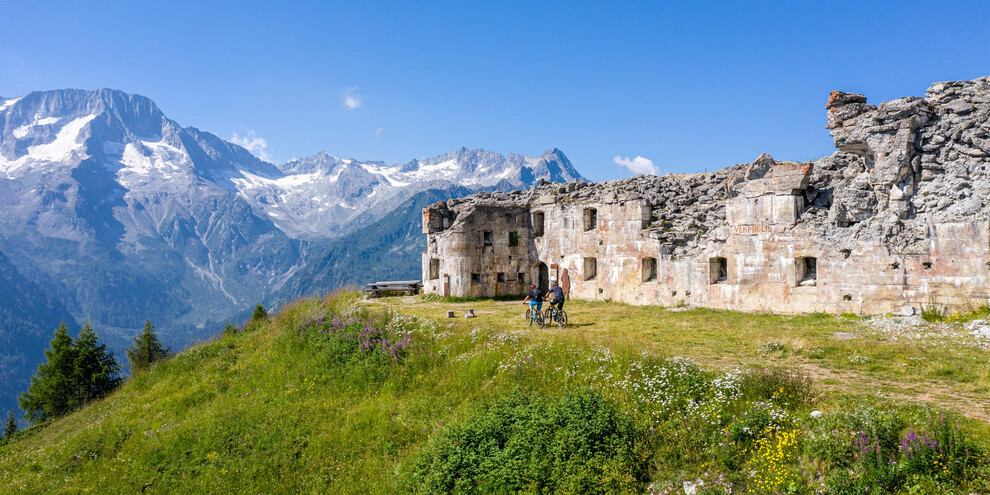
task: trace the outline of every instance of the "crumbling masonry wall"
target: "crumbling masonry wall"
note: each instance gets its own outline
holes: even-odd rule
[[[935,303],[964,308],[986,305],[990,284],[990,77],[976,80],[933,84],[925,98],[908,97],[873,106],[861,95],[833,91],[826,106],[829,131],[839,151],[830,156],[808,163],[778,162],[765,154],[753,162],[706,174],[646,176],[602,183],[543,184],[526,191],[483,193],[430,206],[424,210],[424,231],[430,241],[423,259],[424,291],[451,296],[489,296],[523,293],[530,283],[544,285],[548,276],[567,276],[571,297],[590,300],[613,300],[636,304],[682,305],[787,313],[813,312],[876,314]]]

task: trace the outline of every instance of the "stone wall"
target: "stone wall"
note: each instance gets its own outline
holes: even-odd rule
[[[423,262],[425,291],[453,296],[492,296],[524,292],[530,283],[545,284],[546,277],[568,275],[570,297],[644,304],[704,306],[748,311],[885,313],[936,302],[954,307],[975,307],[988,302],[990,265],[990,77],[976,80],[933,84],[925,98],[904,98],[873,106],[861,95],[833,91],[826,107],[829,130],[839,151],[832,155],[809,163],[778,162],[764,154],[752,163],[704,174],[645,176],[602,183],[544,183],[528,191],[485,193],[434,205],[424,210],[424,232],[430,238]]]

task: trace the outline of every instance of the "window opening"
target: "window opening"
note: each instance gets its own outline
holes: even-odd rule
[[[432,258],[430,261],[429,276],[431,280],[440,279],[440,259],[436,258]]]
[[[597,229],[597,210],[594,208],[586,208],[584,211],[584,230],[586,231],[593,230]]]
[[[483,245],[484,247],[488,247],[493,246],[493,233],[490,231],[484,231],[483,234]]]
[[[584,259],[584,280],[592,280],[596,278],[597,272],[597,262],[596,258],[589,257]]]
[[[544,212],[540,211],[536,211],[538,212],[533,212],[532,217],[533,231],[535,237],[540,237],[544,235]]]
[[[796,270],[797,268],[796,278],[797,286],[815,286],[817,283],[817,259],[812,257],[796,258]]]
[[[656,258],[648,257],[642,260],[642,280],[644,283],[654,281],[657,279],[657,262]]]
[[[519,242],[519,233],[516,231],[511,231],[513,232],[509,232],[508,243],[510,247],[518,246]]]
[[[727,259],[723,257],[717,257],[713,258],[710,258],[710,283],[712,284],[727,283],[728,279]]]

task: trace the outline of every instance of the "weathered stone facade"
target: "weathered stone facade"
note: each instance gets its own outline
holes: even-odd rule
[[[546,284],[547,277],[569,275],[571,297],[643,304],[678,305],[788,313],[820,311],[873,314],[936,303],[957,307],[986,305],[990,290],[990,77],[971,81],[935,83],[924,98],[908,97],[873,106],[861,95],[833,92],[827,104],[828,127],[839,152],[809,163],[777,162],[765,154],[751,164],[733,166],[714,173],[639,177],[603,183],[542,184],[528,191],[485,193],[434,205],[423,210],[424,231],[430,240],[423,261],[424,291],[452,296],[489,296],[523,293],[530,283]]]

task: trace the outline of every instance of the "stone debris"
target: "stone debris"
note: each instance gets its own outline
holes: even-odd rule
[[[990,323],[986,320],[978,320],[969,323],[966,327],[974,338],[985,346],[990,348]]]
[[[990,322],[981,319],[965,323],[929,322],[922,319],[920,315],[905,317],[894,315],[872,317],[864,321],[864,329],[875,332],[892,341],[916,341],[937,346],[946,344],[951,341],[957,344],[990,349]]]
[[[683,488],[685,495],[694,495],[698,493],[698,490],[704,487],[704,480],[698,479],[694,481],[683,481]]]
[[[912,306],[906,305],[900,311],[896,313],[898,315],[896,316],[908,317],[912,316],[915,314],[915,310]]]

